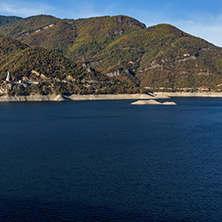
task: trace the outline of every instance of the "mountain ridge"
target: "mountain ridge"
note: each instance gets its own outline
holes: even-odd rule
[[[5,36],[12,37],[32,47],[37,46],[61,54],[70,60],[83,67],[94,69],[107,76],[129,84],[137,85],[152,90],[188,90],[202,88],[210,90],[221,90],[220,84],[222,84],[222,49],[200,38],[191,35],[180,30],[174,26],[167,24],[159,24],[154,26],[148,27],[136,19],[122,15],[97,17],[82,19],[60,19],[52,16],[42,15],[25,18],[11,24],[0,26],[0,33]]]
[[[12,16],[6,16],[0,15],[0,26],[9,24],[13,23],[22,19],[22,17]]]

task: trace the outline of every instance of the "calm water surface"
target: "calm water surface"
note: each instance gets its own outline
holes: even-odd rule
[[[222,99],[192,98],[174,98],[178,106],[158,106],[154,105],[140,106],[133,106],[129,104],[133,101],[103,101],[59,103],[0,103],[0,221],[222,221]]]

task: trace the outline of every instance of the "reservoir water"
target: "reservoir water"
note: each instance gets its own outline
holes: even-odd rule
[[[222,99],[216,98],[173,98],[178,106],[160,106],[156,105],[132,106],[130,100],[118,101],[95,101],[56,103],[50,102],[28,103],[0,103],[0,221],[222,221]]]

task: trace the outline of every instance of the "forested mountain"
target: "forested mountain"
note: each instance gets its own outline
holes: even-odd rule
[[[4,25],[11,24],[22,19],[21,17],[11,16],[1,16],[0,14],[0,26]]]
[[[131,93],[140,92],[141,89],[134,84],[130,84],[124,83],[116,79],[111,78],[91,68],[85,68],[77,64],[60,54],[36,46],[32,47],[13,39],[9,37],[0,37],[0,84],[1,82],[0,92],[4,94],[6,93],[23,95],[34,94],[50,94],[54,93],[59,94],[87,94],[120,93],[126,93],[126,90]],[[6,83],[6,75],[10,70],[10,81]]]
[[[222,49],[211,44],[202,39],[187,34],[173,26],[166,24],[161,24],[151,27],[146,28],[144,24],[132,18],[125,16],[108,16],[84,19],[73,20],[69,19],[60,19],[50,16],[40,15],[22,19],[11,24],[0,26],[0,33],[5,36],[12,37],[17,40],[32,47],[40,47],[61,54],[66,57],[69,62],[73,61],[79,67],[90,68],[104,74],[114,80],[119,79],[122,83],[137,86],[147,87],[151,90],[186,90],[203,89],[220,90],[222,82]]]

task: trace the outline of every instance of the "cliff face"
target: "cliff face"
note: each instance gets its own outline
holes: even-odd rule
[[[65,56],[67,63],[72,64],[75,60],[75,69],[78,68],[76,72],[81,73],[83,68],[86,76],[96,72],[103,74],[103,78],[107,77],[113,79],[110,81],[117,81],[127,85],[127,88],[139,86],[144,87],[150,90],[194,90],[202,87],[211,90],[221,91],[222,87],[222,49],[211,44],[201,39],[187,34],[173,26],[166,24],[162,24],[147,28],[144,24],[135,19],[125,16],[107,16],[94,18],[73,20],[67,19],[60,19],[50,16],[41,15],[19,20],[11,24],[0,26],[0,31],[4,35],[18,39],[20,42],[18,47],[38,46]],[[52,65],[50,59],[41,60],[38,56],[34,61],[38,67],[43,66],[42,70],[38,68],[28,65],[27,74],[34,70],[47,76],[49,74],[54,78],[58,78],[63,81],[69,74],[72,78],[77,79],[77,75],[72,74],[71,69],[61,69],[61,67],[67,67],[64,63],[59,65],[55,68],[51,69]],[[88,78],[83,77],[79,82],[84,79],[85,82],[91,80],[98,81],[98,78]],[[17,70],[18,63],[16,62],[16,69],[14,65],[12,70]],[[62,74],[54,75],[56,68],[57,72]],[[7,71],[6,66],[0,70]],[[21,67],[24,63],[19,62]],[[4,50],[3,54],[9,50]],[[87,85],[85,84],[83,92]],[[25,53],[20,59],[24,57]]]

